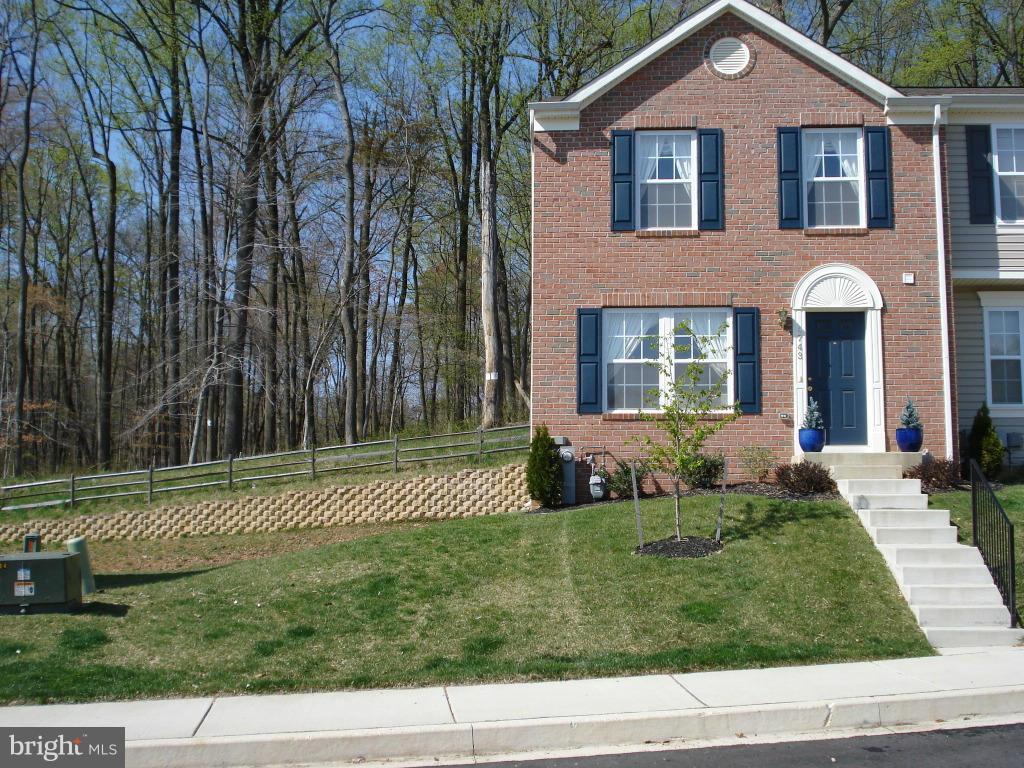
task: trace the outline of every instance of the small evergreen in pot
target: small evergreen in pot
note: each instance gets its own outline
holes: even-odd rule
[[[815,399],[811,396],[808,400],[807,409],[804,418],[802,427],[799,431],[799,442],[801,449],[805,452],[820,452],[824,446],[826,437],[824,423]]]
[[[923,427],[917,410],[911,398],[908,397],[900,418],[901,426],[896,429],[896,441],[900,452],[916,452],[920,450],[923,442]]]

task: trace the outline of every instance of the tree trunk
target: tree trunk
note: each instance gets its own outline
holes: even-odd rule
[[[244,371],[255,237],[257,229],[259,184],[263,147],[263,98],[255,93],[248,96],[246,113],[247,127],[243,159],[243,175],[239,196],[241,217],[236,257],[234,290],[230,310],[230,322],[225,350],[227,373],[226,380],[224,456],[237,456],[242,453],[245,427],[244,414]]]
[[[497,261],[497,219],[496,160],[493,154],[491,115],[491,88],[486,80],[480,84],[479,119],[479,177],[481,249],[481,313],[484,354],[484,375],[481,423],[484,429],[496,426],[501,419],[502,405],[502,381],[500,360],[501,346],[498,325],[496,283]]]
[[[32,0],[31,11],[33,27],[30,58],[25,86],[24,107],[22,123],[22,144],[17,163],[17,191],[19,222],[17,253],[19,272],[17,350],[17,377],[13,426],[13,472],[16,477],[24,472],[23,437],[24,406],[29,362],[27,335],[29,273],[27,263],[27,242],[29,219],[26,185],[26,169],[31,147],[31,115],[36,82],[36,71],[39,37],[36,3]]]

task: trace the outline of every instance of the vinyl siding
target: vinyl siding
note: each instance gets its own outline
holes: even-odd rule
[[[976,291],[956,291],[954,295],[958,415],[958,426],[961,431],[970,430],[975,414],[986,398],[985,350],[983,334],[982,306]],[[1009,417],[994,411],[991,416],[997,430],[1002,437],[1007,432],[1024,432],[1024,417]],[[1024,458],[1014,455],[1014,464]]]
[[[994,224],[971,225],[969,214],[969,198],[967,178],[966,133],[964,125],[949,125],[947,129],[947,159],[949,170],[948,190],[950,222],[951,256],[953,269],[991,270],[998,269],[1024,269],[1024,232],[997,232]]]

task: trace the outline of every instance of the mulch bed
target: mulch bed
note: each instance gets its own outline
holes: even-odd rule
[[[642,548],[638,547],[634,550],[637,554],[673,558],[701,558],[723,550],[723,542],[708,538],[696,536],[681,537],[678,541],[675,536],[647,543]]]
[[[750,495],[782,500],[799,501],[813,501],[834,500],[839,498],[838,492],[820,493],[804,495],[796,494],[787,491],[779,485],[767,483],[748,482],[726,486],[726,494],[733,494]],[[712,496],[721,494],[721,487],[711,489],[689,489],[682,492],[681,496]]]

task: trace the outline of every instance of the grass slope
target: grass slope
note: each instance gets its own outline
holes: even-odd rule
[[[1024,586],[1024,485],[1004,485],[995,492],[1008,517],[1014,525],[1016,544],[1016,567],[1017,599],[1018,613],[1024,616],[1024,595],[1021,590]],[[952,520],[958,528],[958,538],[961,543],[972,545],[972,526],[971,495],[969,491],[957,491],[953,492],[932,494],[929,501],[930,507],[948,509]]]
[[[725,552],[700,560],[667,560],[633,555],[635,531],[631,504],[602,505],[543,515],[506,515],[409,527],[382,535],[228,564],[230,543],[219,542],[210,569],[193,560],[188,571],[105,573],[100,578],[106,610],[98,614],[0,617],[0,699],[6,702],[107,699],[212,693],[329,689],[698,670],[923,655],[931,651],[867,535],[846,507],[838,502],[796,503],[733,495],[728,502]],[[686,499],[684,530],[704,534],[713,530],[717,498]],[[666,536],[671,529],[671,501],[657,498],[643,503],[648,537]],[[97,546],[96,559],[101,565],[117,554]],[[249,538],[239,548],[251,554],[254,545]]]

